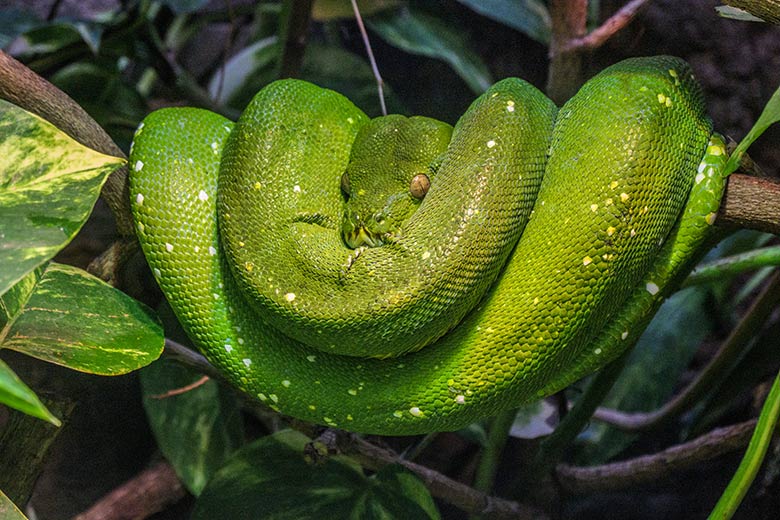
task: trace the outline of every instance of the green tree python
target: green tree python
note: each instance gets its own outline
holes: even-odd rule
[[[235,124],[217,114],[194,108],[168,108],[150,114],[137,129],[130,155],[132,205],[139,239],[155,278],[193,342],[234,385],[278,411],[308,421],[360,432],[395,435],[457,429],[475,420],[555,392],[617,357],[637,339],[660,303],[699,258],[718,207],[724,184],[725,147],[706,116],[702,94],[687,64],[671,56],[624,60],[594,77],[560,110],[536,88],[518,78],[500,80],[475,101],[453,127],[429,118],[393,116],[370,119],[342,95],[296,79],[273,82],[258,93]]]

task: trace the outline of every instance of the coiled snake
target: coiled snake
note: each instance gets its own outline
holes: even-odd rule
[[[453,128],[429,118],[390,116],[371,120],[343,96],[298,80],[275,81],[259,92],[235,124],[211,112],[190,108],[165,109],[150,114],[137,131],[130,156],[132,204],[139,238],[156,279],[195,345],[239,388],[286,415],[350,430],[393,435],[451,429],[558,390],[615,358],[639,336],[660,302],[700,254],[723,190],[724,147],[706,116],[701,93],[687,64],[674,57],[627,59],[592,78],[560,111],[538,90],[519,79],[501,80],[476,100]]]

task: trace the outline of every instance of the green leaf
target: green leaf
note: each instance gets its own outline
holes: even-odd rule
[[[162,359],[140,371],[144,397],[144,406],[159,447],[166,459],[171,463],[189,491],[197,497],[211,477],[224,463],[230,454],[243,445],[243,430],[240,411],[235,400],[235,395],[212,380],[206,382],[177,395],[163,396],[167,392],[185,387],[198,381],[203,376],[169,359]]]
[[[417,477],[400,468],[385,468],[372,478],[363,476],[361,468],[345,457],[330,457],[322,464],[312,465],[304,459],[303,450],[309,439],[300,433],[287,430],[258,440],[238,451],[208,484],[196,502],[192,519],[197,520],[210,520],[216,518],[261,518],[269,520],[294,520],[336,518],[353,519],[363,518],[382,519],[403,518],[407,520],[440,518],[431,497]]]
[[[481,59],[469,46],[463,30],[436,18],[410,8],[397,10],[374,16],[367,20],[367,24],[387,42],[407,52],[442,60],[448,63],[477,95],[483,93],[493,82],[488,69]]]
[[[33,391],[22,382],[10,368],[0,359],[0,402],[29,415],[43,419],[59,426],[59,421],[40,401]],[[43,270],[39,269],[31,273],[0,297],[0,346],[11,322],[19,315],[30,296],[42,274]]]
[[[56,426],[60,426],[60,422],[43,404],[32,390],[20,380],[7,364],[0,360],[0,403],[34,417],[50,422]],[[0,518],[8,518],[2,514],[3,510],[2,497],[0,497]]]
[[[124,159],[104,155],[81,145],[46,121],[8,102],[0,100],[0,266],[0,295],[34,269],[50,259],[71,240],[85,222],[108,175],[124,163]]]
[[[546,45],[550,43],[552,22],[549,12],[544,2],[539,0],[457,0],[479,14],[519,31],[537,41]]]
[[[27,518],[5,494],[0,490],[0,517],[4,520],[27,520]]]
[[[116,375],[126,373],[151,363],[162,353],[164,338],[160,324],[147,307],[91,275],[74,267],[53,263],[48,265],[32,291],[20,291],[15,288],[12,292],[18,299],[21,294],[28,292],[25,303],[3,301],[8,308],[17,310],[7,313],[8,318],[0,332],[0,348],[8,348],[50,362],[76,370],[101,375]],[[30,278],[23,280],[25,287]]]
[[[770,126],[780,120],[780,88],[778,88],[770,98],[760,116],[746,136],[739,143],[732,154],[726,166],[726,174],[730,174],[739,167],[739,162],[744,154],[752,143]]]

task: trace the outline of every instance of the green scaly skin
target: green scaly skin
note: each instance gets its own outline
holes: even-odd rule
[[[194,343],[239,388],[277,410],[300,419],[361,432],[397,435],[456,429],[475,420],[555,392],[619,355],[636,339],[664,297],[693,264],[709,234],[722,192],[723,143],[712,134],[700,93],[687,65],[676,58],[658,57],[623,61],[593,78],[559,112],[534,88],[516,78],[499,82],[477,99],[456,125],[444,155],[423,143],[425,136],[443,136],[398,117],[371,122],[342,96],[300,81],[287,80],[270,85],[258,94],[235,125],[214,113],[195,109],[167,109],[151,114],[137,132],[130,158],[132,203],[138,234],[154,275]],[[341,178],[353,158],[371,156],[365,141],[376,147],[377,164],[415,172],[422,166],[432,170],[431,188],[419,206],[383,246],[353,250],[345,245],[340,232],[343,209]],[[410,350],[432,340],[421,350],[384,360],[375,357]],[[378,138],[354,140],[361,128]],[[354,358],[356,348],[374,357]]]

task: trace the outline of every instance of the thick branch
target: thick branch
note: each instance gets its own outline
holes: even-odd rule
[[[780,182],[741,174],[732,174],[729,178],[726,190],[716,222],[717,225],[723,226],[745,228],[763,231],[775,234],[780,234]]]
[[[546,90],[548,95],[556,104],[561,105],[576,92],[582,81],[582,54],[578,52],[563,52],[570,41],[584,36],[586,31],[587,11],[587,0],[552,0],[550,6],[552,25],[552,32],[549,52],[551,60],[549,66]]]
[[[564,490],[569,493],[585,494],[608,490],[610,491],[651,482],[663,477],[674,471],[680,471],[702,461],[709,460],[745,447],[756,424],[756,419],[732,426],[716,429],[689,442],[672,447],[655,454],[643,456],[628,460],[594,467],[580,467],[560,465],[556,468],[557,477]]]
[[[161,462],[144,471],[103,497],[89,509],[73,518],[73,520],[138,520],[147,518],[161,511],[174,504],[186,496],[186,491],[171,466],[166,462]]]
[[[63,92],[22,64],[0,50],[0,97],[5,99],[45,119],[81,143],[104,154],[124,158],[124,154],[110,137],[79,105]],[[112,174],[107,181],[102,193],[115,215],[119,232],[125,236],[131,236],[133,232],[129,202],[129,194],[126,180],[127,172],[125,167]]]

